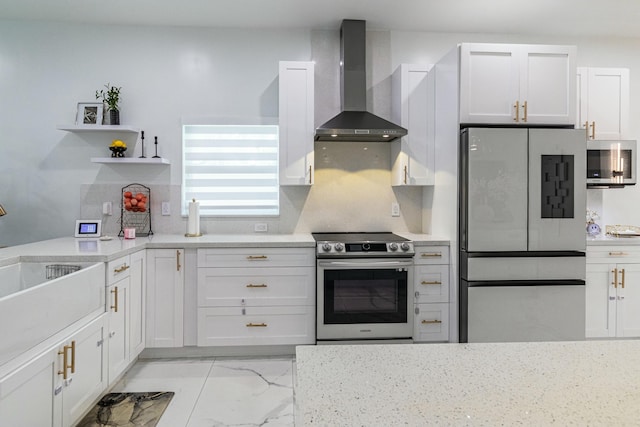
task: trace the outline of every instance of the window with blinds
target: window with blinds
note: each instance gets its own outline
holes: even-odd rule
[[[278,125],[183,125],[182,215],[186,215],[188,211],[188,202],[195,198],[199,203],[201,216],[270,216],[279,215],[278,159]]]

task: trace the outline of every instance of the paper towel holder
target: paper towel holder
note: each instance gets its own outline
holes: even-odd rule
[[[200,232],[196,233],[185,233],[185,237],[201,237],[203,234],[198,230]],[[192,198],[193,203],[197,202],[196,201],[195,197],[193,200]],[[198,227],[199,228],[199,224]]]

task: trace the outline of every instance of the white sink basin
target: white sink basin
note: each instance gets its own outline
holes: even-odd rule
[[[0,267],[0,334],[3,338],[0,342],[0,365],[1,365],[59,332],[86,316],[95,312],[104,311],[105,287],[105,268],[103,263],[18,262],[14,264]],[[80,270],[47,280],[47,267],[52,265],[81,266]],[[60,271],[68,270],[68,267],[60,267]]]

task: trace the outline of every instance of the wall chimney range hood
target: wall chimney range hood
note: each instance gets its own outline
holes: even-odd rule
[[[343,20],[340,31],[340,83],[342,112],[337,115],[315,130],[315,141],[335,141],[388,142],[408,134],[406,129],[366,111],[366,31],[365,20]]]

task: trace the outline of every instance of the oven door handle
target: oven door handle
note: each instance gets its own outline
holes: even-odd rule
[[[374,261],[368,260],[365,262],[335,261],[319,261],[318,264],[321,267],[329,267],[333,266],[340,267],[359,267],[363,268],[372,267],[384,267],[399,266],[408,267],[413,265],[413,261],[409,260],[387,261]]]

